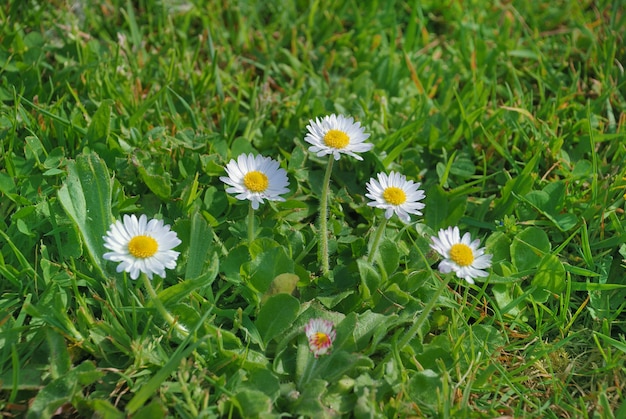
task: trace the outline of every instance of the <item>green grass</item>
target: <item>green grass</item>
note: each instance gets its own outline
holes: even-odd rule
[[[326,0],[289,2],[149,0],[49,1],[9,0],[0,10],[0,410],[8,417],[200,417],[473,417],[620,418],[626,414],[622,401],[626,380],[626,261],[626,164],[626,12],[619,0],[537,2],[427,1],[423,2]],[[102,259],[102,236],[112,221],[132,212],[164,219],[181,238],[177,268],[152,282],[164,306],[190,333],[183,333],[167,324],[141,283],[115,271],[115,265]],[[309,120],[335,112],[355,117],[366,129],[375,148],[361,162],[344,157],[333,166],[329,203],[330,274],[319,275],[317,223],[325,160],[308,153],[304,137]],[[267,203],[254,213],[256,239],[248,246],[248,205],[226,194],[220,178],[227,162],[245,151],[273,157],[287,170],[291,187],[286,202]],[[379,172],[393,170],[421,183],[426,192],[424,215],[407,226],[392,217],[377,249],[382,257],[368,262],[368,246],[384,213],[366,205],[365,183]],[[494,256],[489,278],[472,285],[437,271],[437,259],[428,247],[430,235],[452,224],[472,233]],[[313,362],[302,327],[313,316],[334,320],[338,334],[331,354]]]

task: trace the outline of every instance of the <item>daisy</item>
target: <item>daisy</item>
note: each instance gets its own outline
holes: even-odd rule
[[[410,222],[410,214],[422,215],[420,210],[426,206],[419,201],[425,198],[425,194],[423,190],[419,189],[420,183],[415,183],[407,180],[405,176],[392,171],[389,175],[382,173],[377,174],[378,181],[373,178],[366,184],[368,193],[364,195],[373,201],[367,204],[373,207],[384,209],[386,219],[390,219],[394,213],[405,223]]]
[[[165,278],[165,268],[174,270],[179,252],[171,250],[181,243],[175,232],[170,231],[170,225],[164,225],[163,220],[152,219],[148,222],[146,215],[141,215],[139,219],[134,215],[124,215],[123,222],[118,220],[110,226],[109,230],[104,237],[104,247],[112,251],[104,254],[102,258],[115,262],[120,262],[117,267],[117,272],[127,271],[133,280],[137,279],[140,273],[145,273],[151,280],[153,273]]]
[[[335,160],[339,160],[342,153],[352,156],[358,160],[363,160],[357,153],[369,151],[373,146],[373,144],[364,142],[370,135],[365,133],[359,122],[354,122],[354,118],[332,114],[321,119],[311,120],[307,126],[308,132],[305,137],[305,141],[311,144],[308,150],[314,153],[319,157],[332,154]]]
[[[289,183],[285,170],[279,167],[279,163],[271,158],[258,155],[256,157],[251,153],[247,155],[243,154],[239,155],[236,161],[233,159],[227,164],[225,169],[228,175],[219,178],[226,184],[231,186],[226,189],[227,193],[237,194],[236,198],[240,200],[250,200],[253,209],[258,209],[259,205],[265,199],[273,201],[286,201],[279,195],[290,191],[287,187]]]
[[[336,332],[334,328],[334,324],[330,321],[319,318],[313,318],[305,326],[305,331],[309,344],[310,349],[316,358],[320,355],[324,355],[328,353],[336,337]]]
[[[480,243],[479,239],[472,241],[470,235],[467,231],[461,239],[459,229],[457,226],[439,230],[438,237],[431,237],[432,243],[430,246],[445,259],[439,263],[439,271],[443,273],[455,272],[458,278],[465,279],[469,284],[474,284],[474,278],[479,277],[486,277],[490,274],[484,270],[491,266],[492,254],[485,254],[485,248],[479,248]]]

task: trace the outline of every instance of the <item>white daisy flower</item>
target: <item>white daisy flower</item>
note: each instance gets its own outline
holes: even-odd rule
[[[479,277],[486,277],[490,274],[484,270],[491,266],[492,254],[485,254],[485,248],[479,248],[480,243],[479,239],[472,241],[470,235],[467,231],[461,239],[459,229],[457,226],[439,230],[438,237],[431,237],[432,243],[430,246],[445,259],[439,263],[439,271],[443,273],[455,272],[458,278],[465,279],[469,284],[474,284],[474,278]]]
[[[112,251],[104,254],[102,258],[115,262],[120,262],[116,268],[117,272],[127,271],[133,280],[137,279],[140,273],[145,273],[151,280],[153,273],[165,278],[165,269],[174,269],[179,252],[171,250],[181,243],[175,232],[171,231],[169,225],[164,225],[163,220],[152,219],[148,222],[146,215],[141,215],[139,219],[134,215],[124,215],[123,222],[119,220],[112,224],[104,239],[104,247]]]
[[[363,160],[357,153],[369,151],[373,146],[373,144],[364,142],[370,135],[365,133],[362,126],[351,117],[347,118],[341,115],[332,114],[321,119],[311,120],[307,126],[308,132],[305,137],[305,141],[313,145],[308,150],[314,153],[319,157],[332,154],[335,160],[339,160],[341,154],[347,154],[359,160]]]
[[[259,205],[265,199],[275,201],[285,201],[285,199],[279,196],[289,191],[287,187],[289,183],[285,170],[279,167],[279,163],[275,160],[267,157],[242,154],[238,156],[237,161],[231,160],[227,165],[225,169],[228,175],[219,178],[223,183],[232,186],[226,189],[227,193],[237,194],[236,198],[240,200],[250,200],[254,210],[258,209]]]
[[[385,218],[390,219],[394,213],[405,223],[410,222],[410,214],[422,215],[420,210],[426,206],[419,201],[425,198],[425,192],[419,188],[421,184],[408,181],[404,175],[392,171],[389,175],[382,173],[377,174],[378,181],[373,178],[366,184],[368,192],[364,195],[373,201],[367,205],[385,210]]]
[[[305,326],[305,331],[309,344],[310,349],[316,358],[320,355],[324,355],[328,353],[336,337],[336,333],[333,322],[319,318],[313,318]]]

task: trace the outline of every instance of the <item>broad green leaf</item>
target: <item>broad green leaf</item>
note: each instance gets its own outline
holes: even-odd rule
[[[386,330],[391,326],[390,321],[394,316],[385,315],[373,312],[369,310],[358,315],[357,321],[351,332],[355,342],[357,350],[363,350],[371,343],[371,339],[381,328]]]
[[[572,171],[572,176],[576,179],[586,178],[590,176],[594,169],[592,164],[589,160],[582,160],[577,161]]]
[[[562,182],[555,182],[548,185],[541,191],[531,191],[523,197],[518,196],[519,199],[529,204],[542,215],[552,222],[562,231],[567,231],[574,227],[578,224],[578,217],[571,213],[560,213],[565,197],[565,184]]]
[[[273,216],[273,218],[294,223],[303,222],[304,219],[310,217],[318,212],[318,206],[308,202],[292,200],[288,200],[285,202],[281,202],[278,211]]]
[[[443,364],[450,366],[454,363],[453,355],[454,351],[451,345],[451,341],[441,335],[438,335],[430,341],[422,342],[423,347],[419,351],[419,345],[415,355],[415,358],[424,369],[438,369],[438,365]]]
[[[46,328],[46,339],[50,352],[49,356],[51,376],[56,379],[66,374],[71,368],[71,362],[64,337],[51,328]]]
[[[255,323],[265,345],[274,338],[289,328],[295,319],[301,306],[297,299],[288,294],[280,293],[269,298],[261,308],[258,315]]]
[[[276,248],[282,246],[278,242],[270,238],[265,237],[261,237],[254,240],[249,247],[249,253],[251,258],[254,259],[263,253],[271,249]]]
[[[566,183],[562,181],[554,181],[549,183],[544,187],[542,191],[548,195],[548,201],[546,206],[542,208],[545,211],[552,214],[558,214],[562,209],[565,201],[566,195]]]
[[[89,143],[93,144],[106,141],[109,135],[110,129],[110,125],[111,113],[113,101],[109,99],[102,101],[98,109],[93,116],[87,130],[86,136]]]
[[[379,273],[374,269],[373,265],[362,259],[358,259],[357,263],[359,270],[361,280],[361,284],[359,290],[363,300],[368,301],[372,298],[372,296],[377,290],[381,283],[381,279]]]
[[[112,223],[111,206],[111,179],[106,165],[102,159],[94,153],[79,155],[75,161],[69,161],[67,167],[68,175],[58,194],[60,202],[67,214],[80,232],[86,248],[93,261],[95,266],[102,276],[106,276],[102,256],[106,250],[103,245],[103,237]]]
[[[321,360],[317,365],[317,369],[313,372],[313,376],[317,378],[321,378],[330,382],[338,380],[343,376],[359,369],[364,369],[368,370],[374,368],[374,362],[369,358],[358,353],[352,353],[341,350],[333,350],[330,354],[321,359]]]
[[[269,288],[271,283],[279,274],[286,273],[293,273],[294,269],[294,263],[292,259],[288,257],[282,247],[276,247],[259,254],[249,265],[249,271],[251,274],[250,283],[255,290],[261,293],[265,293]]]
[[[294,172],[305,167],[307,153],[303,147],[296,146],[291,152],[288,159],[286,161],[288,166],[289,172]]]
[[[211,228],[205,220],[199,213],[195,213],[191,218],[191,222],[189,244],[189,248],[185,273],[185,279],[193,279],[198,277],[205,272],[205,267],[207,264],[211,266],[211,271],[217,275],[219,262],[219,258],[210,251],[213,241],[213,232]],[[211,278],[206,278],[207,286],[215,279],[215,275]]]
[[[0,172],[0,192],[7,195],[11,194],[15,194],[16,188],[15,182],[12,176],[10,176],[3,172]]]
[[[228,207],[228,197],[223,190],[219,190],[214,186],[207,186],[204,192],[204,196],[203,200],[205,207],[208,211],[203,211],[211,224],[215,228],[219,223],[213,220],[221,215]],[[206,215],[207,214],[211,215],[208,218]]]
[[[230,152],[232,156],[237,156],[243,154],[255,153],[257,152],[252,145],[249,139],[242,137],[237,137],[232,143],[230,148]]]
[[[475,342],[479,345],[481,345],[486,349],[490,351],[497,351],[506,344],[505,340],[503,336],[498,329],[490,325],[482,324],[474,324],[470,326],[470,330],[474,338]]]
[[[526,165],[519,175],[508,180],[502,189],[501,194],[501,198],[495,201],[495,205],[491,215],[493,219],[497,220],[502,219],[505,215],[509,215],[513,210],[517,201],[516,194],[522,196],[529,192],[532,188],[533,183],[533,178],[537,163],[542,156],[542,153],[536,153]]]
[[[166,412],[164,408],[158,400],[155,400],[138,410],[132,417],[134,419],[160,419],[165,417]]]
[[[270,413],[272,410],[272,401],[264,392],[257,390],[250,390],[246,389],[236,394],[230,401],[238,408],[242,418],[256,418],[265,413]]]
[[[251,372],[245,385],[246,388],[259,391],[267,395],[274,402],[280,395],[281,388],[280,387],[280,381],[276,375],[267,369],[259,369]]]
[[[540,262],[536,273],[531,283],[536,289],[532,296],[539,301],[545,302],[552,293],[557,294],[563,291],[565,287],[565,269],[562,263],[555,255],[547,254]]]
[[[546,192],[542,191],[537,191],[535,190],[530,192],[525,195],[526,199],[532,206],[541,211],[546,211],[548,207],[548,204],[550,200],[550,196]]]
[[[411,297],[405,290],[396,283],[392,283],[382,290],[381,298],[378,299],[375,309],[378,312],[387,312],[390,314],[399,310],[410,301]]]
[[[534,227],[528,227],[515,236],[511,245],[511,252],[512,262],[519,271],[523,271],[536,268],[544,255],[550,252],[551,244],[547,234],[541,229]]]
[[[336,415],[322,403],[322,398],[326,391],[327,383],[326,381],[319,379],[315,379],[303,384],[303,388],[300,391],[300,395],[297,400],[296,404],[292,410],[294,414],[297,414],[306,417],[321,419],[328,419],[336,417]]]
[[[174,285],[170,286],[159,292],[159,297],[165,305],[169,305],[174,304],[182,300],[192,293],[195,290],[209,286],[212,282],[215,276],[211,274],[207,274],[196,278],[188,280],[185,280]],[[218,258],[214,254],[213,257]]]
[[[460,154],[454,161],[450,168],[450,173],[458,176],[463,179],[468,179],[474,175],[476,171],[476,168],[473,160],[469,156],[465,154]]]
[[[39,391],[42,387],[44,383],[44,378],[42,377],[41,370],[47,366],[41,365],[29,365],[27,366],[21,366],[19,370],[16,372],[14,377],[14,371],[10,369],[3,374],[0,374],[0,389],[7,391],[11,391],[14,387],[20,390],[35,391]],[[15,378],[17,382],[14,386],[14,378]]]
[[[335,293],[328,296],[319,295],[315,298],[326,307],[330,309],[335,307],[341,302],[347,299],[352,296],[360,301],[360,297],[354,294],[357,292],[353,290],[346,290],[346,291]]]
[[[170,175],[167,173],[159,172],[160,169],[154,165],[149,154],[142,155],[144,154],[137,153],[133,158],[133,163],[136,167],[141,178],[148,188],[158,197],[163,200],[168,200],[171,196],[171,186]]]
[[[492,255],[492,265],[499,268],[500,262],[507,261],[511,259],[510,253],[510,249],[511,241],[505,233],[497,231],[489,235],[485,243],[486,248],[488,253]],[[498,273],[502,274],[501,269],[498,269]]]
[[[93,418],[110,419],[123,419],[127,417],[110,402],[106,400],[100,399],[96,399],[94,400],[88,400],[84,403],[93,410],[94,414]]]
[[[45,159],[45,149],[39,138],[35,136],[30,135],[25,137],[24,142],[25,140],[25,149],[27,158],[34,158],[37,162],[38,165],[41,165],[41,160]]]
[[[232,278],[238,278],[240,275],[240,270],[243,264],[250,262],[250,256],[248,246],[244,245],[241,245],[230,250],[226,257],[222,258],[220,265],[220,269],[227,277]]]
[[[90,361],[86,361],[70,370],[64,375],[59,378],[53,380],[40,391],[34,399],[26,416],[28,418],[38,419],[44,417],[52,417],[57,409],[64,404],[69,403],[76,397],[82,397],[82,388],[91,385],[101,377],[103,373],[97,370],[94,364]]]
[[[293,294],[299,279],[298,275],[291,273],[284,273],[275,277],[271,283],[268,290],[263,296],[261,301],[262,305],[269,297],[282,293],[287,294]]]
[[[347,316],[336,325],[336,339],[333,345],[333,350],[342,349],[346,351],[356,351],[355,336],[356,328],[358,320],[356,313],[350,313],[346,315]]]
[[[548,184],[543,190],[539,191],[535,190],[531,191],[525,195],[525,199],[535,208],[542,213],[552,216],[559,213],[565,198],[565,184],[562,182],[554,182]]]
[[[427,225],[435,230],[456,224],[463,215],[465,211],[467,200],[466,196],[453,196],[448,192],[444,191],[437,183],[426,191],[426,206],[424,210],[424,217]]]
[[[56,147],[49,152],[43,164],[44,168],[49,169],[56,169],[62,166],[65,159],[65,150],[61,147]],[[50,171],[47,171],[46,174],[50,174]]]
[[[409,381],[407,391],[409,397],[411,401],[417,404],[421,412],[430,416],[437,412],[437,408],[440,404],[439,402],[443,385],[442,383],[442,379],[435,371],[428,369],[414,373]]]
[[[568,231],[575,227],[579,222],[579,218],[575,214],[569,213],[564,213],[562,214],[556,214],[553,219],[558,228],[562,231]]]
[[[524,308],[522,300],[514,300],[513,293],[515,288],[510,284],[500,283],[502,284],[496,284],[492,286],[492,293],[502,313],[511,315],[513,317],[517,317]]]
[[[382,264],[382,268],[384,269],[388,276],[390,276],[398,269],[400,257],[398,250],[398,244],[390,239],[384,239],[379,246],[378,253],[378,257]]]

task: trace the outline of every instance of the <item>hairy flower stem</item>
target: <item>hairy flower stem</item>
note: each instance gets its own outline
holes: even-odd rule
[[[309,358],[309,362],[308,362],[305,370],[298,384],[299,389],[300,388],[307,383],[310,379],[311,375],[315,369],[318,362],[318,357],[314,357],[312,362]]]
[[[248,221],[248,246],[251,246],[252,242],[254,239],[254,210],[251,203],[250,204],[249,208]]]
[[[372,263],[378,251],[378,246],[381,239],[384,233],[386,226],[387,222],[387,218],[383,216],[383,220],[380,223],[375,233],[373,241],[369,252],[368,259],[367,258],[368,263]]]
[[[152,285],[151,281],[145,273],[142,273],[141,275],[144,286],[146,290],[151,298],[153,304],[157,310],[170,326],[175,329],[183,335],[186,336],[190,333],[184,326],[177,322],[175,318],[168,312],[158,297]]]
[[[320,245],[318,253],[318,258],[321,263],[321,270],[323,275],[327,275],[329,272],[329,260],[328,237],[328,200],[330,177],[333,165],[333,156],[331,153],[328,163],[322,187],[322,192],[320,202]]]

